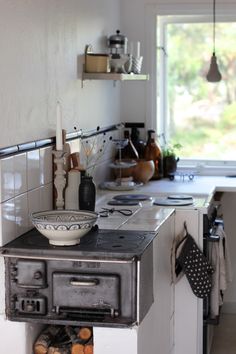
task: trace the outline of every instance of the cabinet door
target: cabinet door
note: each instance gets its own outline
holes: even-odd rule
[[[174,234],[174,217],[172,214],[163,224],[158,231],[158,234],[153,243],[153,252],[154,258],[153,262],[154,272],[154,302],[139,328],[138,333],[138,354],[150,353],[161,354],[169,354],[172,347],[173,330],[171,328],[171,318],[173,314],[173,287],[171,283],[171,267],[170,258],[171,250]]]
[[[202,353],[202,327],[203,323],[202,304],[202,300],[198,298],[194,295],[186,278],[184,275],[175,286],[175,309],[174,318],[175,328],[174,335],[175,349],[174,354],[198,354]],[[201,225],[200,218],[201,215],[198,210],[183,210],[178,209],[176,212],[175,225],[175,234],[178,235],[183,229],[183,224],[186,220],[188,232],[192,235],[198,244],[202,242],[202,234],[199,227]]]

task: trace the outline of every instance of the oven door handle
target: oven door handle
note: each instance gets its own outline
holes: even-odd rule
[[[84,280],[78,280],[74,278],[70,279],[70,285],[73,286],[78,286],[76,287],[85,286],[94,286],[98,285],[99,282],[98,279]]]

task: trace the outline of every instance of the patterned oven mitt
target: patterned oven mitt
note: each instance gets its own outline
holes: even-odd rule
[[[185,274],[188,280],[190,285],[193,292],[197,297],[202,298],[208,296],[211,291],[212,285],[212,281],[211,276],[214,272],[214,270],[207,260],[207,259],[197,245],[195,241],[191,235],[187,234],[186,238],[182,247],[182,249],[177,259],[176,258],[176,263],[181,267]]]

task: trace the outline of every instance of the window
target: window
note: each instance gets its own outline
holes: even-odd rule
[[[212,26],[212,16],[159,16],[157,20],[157,100],[158,132],[168,141],[183,144],[179,154],[182,160],[209,160],[217,160],[225,163],[236,159],[236,53],[235,46],[236,20],[225,18],[218,19],[216,26],[216,53],[223,80],[216,84],[206,82],[205,76],[208,70],[212,53],[212,43],[213,39]]]

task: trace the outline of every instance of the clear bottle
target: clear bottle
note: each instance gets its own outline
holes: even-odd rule
[[[153,176],[152,179],[159,179],[163,178],[163,157],[161,149],[156,139],[156,134],[154,130],[148,130],[148,138],[144,153],[144,158],[147,160],[153,160],[154,162],[155,167],[155,171]]]

